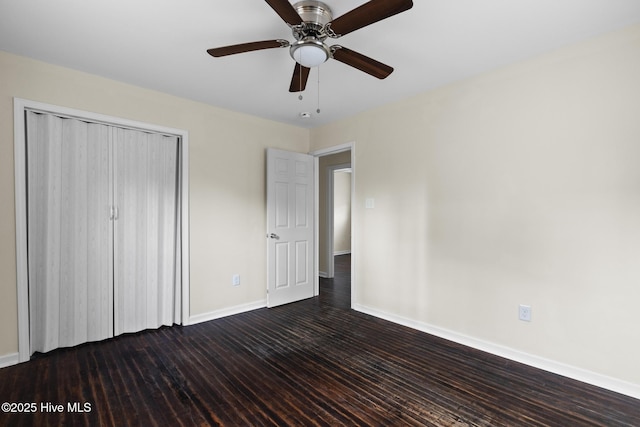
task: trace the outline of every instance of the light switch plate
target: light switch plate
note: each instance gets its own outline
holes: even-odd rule
[[[368,209],[374,209],[375,207],[375,199],[373,198],[366,198],[365,203],[365,208]]]

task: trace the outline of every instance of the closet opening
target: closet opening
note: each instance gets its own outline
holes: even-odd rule
[[[29,360],[31,354],[108,338],[124,333],[176,324],[188,324],[189,315],[188,186],[188,133],[184,130],[169,128],[29,101],[15,98],[14,111],[19,351],[19,362]]]

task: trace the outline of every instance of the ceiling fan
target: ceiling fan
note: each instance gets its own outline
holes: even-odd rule
[[[206,52],[215,57],[219,57],[258,50],[276,48],[289,48],[291,56],[296,62],[289,90],[291,92],[300,92],[305,89],[310,70],[332,58],[380,79],[384,79],[393,72],[393,68],[359,53],[339,45],[328,46],[325,41],[328,37],[337,38],[364,27],[410,9],[413,5],[412,0],[371,0],[339,17],[334,20],[329,6],[319,1],[309,0],[300,1],[292,5],[288,0],[265,0],[290,27],[295,41],[291,42],[281,39],[251,42],[209,49]]]

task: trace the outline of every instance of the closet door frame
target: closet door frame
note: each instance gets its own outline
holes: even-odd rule
[[[30,360],[28,267],[27,244],[27,231],[26,134],[25,111],[48,113],[102,124],[175,136],[179,138],[179,194],[181,202],[180,224],[181,232],[181,311],[180,319],[182,325],[188,325],[189,315],[189,154],[188,131],[144,123],[116,117],[98,114],[14,97],[14,152],[16,227],[16,259],[18,318],[18,333],[19,363]]]

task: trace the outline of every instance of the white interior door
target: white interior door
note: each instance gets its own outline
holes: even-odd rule
[[[267,306],[272,307],[293,302],[314,296],[314,230],[314,157],[309,155],[272,149],[267,149],[267,236],[268,240],[267,251],[268,273]]]
[[[114,224],[115,272],[114,295],[115,304],[114,335],[179,323],[175,308],[179,301],[173,301],[180,294],[176,292],[176,283],[178,212],[178,137],[120,128],[114,128],[114,199],[115,213]]]
[[[173,289],[165,287],[155,295],[146,294],[144,317],[143,328],[161,324],[188,323],[189,316],[188,133],[184,130],[168,128],[46,104],[14,98],[14,136],[16,215],[16,255],[19,362],[28,361],[32,353],[113,337],[116,312],[115,291],[123,295],[124,288],[114,289],[115,270],[124,271],[121,266],[115,266],[115,228],[126,226],[115,218],[130,219],[130,212],[124,213],[122,205],[115,206],[115,185],[128,195],[140,184],[149,186],[151,197],[137,200],[139,210],[145,204],[146,214],[135,216],[135,224],[145,228],[147,254],[156,253],[157,259],[145,265],[145,274],[158,283],[172,283]],[[163,148],[150,146],[144,166],[141,159],[114,149],[116,129],[139,129],[150,140],[160,137]],[[128,162],[129,173],[144,168],[149,182],[124,183],[113,167],[116,155]],[[142,245],[131,233],[120,247],[136,244]],[[128,329],[127,321],[120,321],[119,334]],[[162,231],[156,236],[151,236],[154,227]],[[158,167],[162,164],[170,166],[163,172]],[[138,282],[128,281],[126,286],[135,286]],[[148,307],[156,307],[156,314],[152,314]],[[158,242],[157,251],[150,247]]]
[[[127,129],[48,114],[27,112],[27,166],[30,354],[107,338],[120,334],[179,323],[179,256],[178,137]]]
[[[27,112],[26,117],[27,130],[28,210],[28,260],[30,319],[30,354],[37,351],[44,352],[60,347],[73,346],[84,342],[101,340],[113,336],[112,251],[111,227],[108,214],[109,200],[109,172],[108,167],[109,131],[107,126],[46,114]]]

